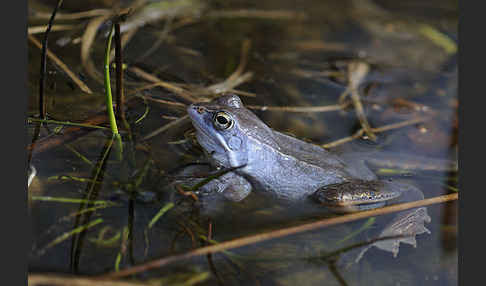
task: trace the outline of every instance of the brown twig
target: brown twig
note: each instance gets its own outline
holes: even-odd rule
[[[81,90],[89,94],[93,94],[90,88],[82,81],[68,68],[66,64],[65,64],[54,54],[49,50],[47,48],[47,56],[61,69],[66,73]],[[41,48],[41,43],[33,36],[28,34],[28,38],[36,47]]]
[[[41,52],[40,74],[39,91],[39,114],[42,119],[46,119],[46,102],[44,96],[44,88],[46,80],[47,53],[48,40],[48,36],[50,31],[57,12],[64,0],[58,0],[56,5],[49,20],[48,25],[45,31],[42,43]]]
[[[439,196],[427,199],[388,206],[382,208],[354,213],[332,218],[324,219],[309,223],[248,236],[227,241],[217,244],[203,247],[184,253],[168,256],[116,272],[109,273],[95,277],[99,279],[115,279],[142,272],[155,268],[163,266],[173,262],[197,256],[220,252],[224,250],[232,249],[256,243],[270,240],[308,231],[358,220],[374,216],[382,215],[430,205],[456,200],[458,199],[458,193],[455,193],[447,195]]]
[[[178,102],[165,100],[161,99],[153,98],[149,96],[139,96],[147,100],[163,104],[173,106],[184,108],[188,107],[187,106],[186,104]]]
[[[406,126],[415,124],[421,122],[423,122],[429,119],[428,117],[421,117],[413,119],[383,126],[376,128],[371,128],[371,131],[375,133],[379,133],[391,130],[400,128]],[[338,140],[328,143],[321,145],[321,147],[326,148],[331,148],[351,141],[360,138],[365,132],[363,128],[362,128],[352,135],[348,137],[342,138]]]
[[[222,10],[210,12],[206,17],[215,18],[258,18],[272,20],[302,20],[307,18],[306,14],[302,12],[289,11],[285,10],[263,10],[243,9],[238,10]]]
[[[159,134],[164,132],[170,128],[187,121],[189,120],[189,118],[188,114],[170,122],[154,131],[143,137],[142,140],[143,141],[147,140]]]
[[[246,105],[247,108],[262,111],[281,111],[285,112],[306,113],[325,112],[338,111],[344,109],[351,104],[347,102],[343,104],[328,105],[324,106],[270,106],[250,105]]]
[[[119,16],[115,23],[115,33],[114,37],[115,43],[115,50],[116,72],[116,104],[117,102],[116,111],[117,115],[124,121],[126,121],[125,110],[125,104],[123,78],[123,55],[121,49],[121,38],[120,31]]]
[[[90,286],[94,285],[101,286],[149,286],[154,284],[148,284],[140,282],[114,281],[100,281],[95,279],[83,277],[75,276],[70,276],[60,275],[53,273],[46,273],[40,274],[28,273],[28,285],[32,286],[39,285],[67,286]]]
[[[207,258],[210,269],[217,279],[219,285],[224,285],[223,281],[218,272],[212,258],[212,254],[210,252],[208,255],[207,253]],[[213,225],[211,219],[209,219],[208,222],[208,231],[207,240],[208,242],[212,240],[212,233]]]
[[[182,98],[190,102],[195,102],[196,100],[189,91],[185,90],[185,89],[168,82],[163,81],[161,80],[157,77],[153,75],[148,73],[137,67],[129,67],[130,71],[134,73],[138,76],[146,80],[164,88],[168,90],[169,91],[173,92]]]
[[[107,9],[92,9],[94,10],[82,11],[84,12],[70,13],[59,13],[56,17],[60,20],[75,20],[83,18],[87,18],[105,15],[111,13],[111,10]],[[41,19],[48,19],[52,15],[49,13],[37,12],[32,16]]]
[[[376,136],[373,132],[367,119],[365,113],[358,90],[359,85],[360,85],[367,74],[369,70],[369,65],[363,62],[357,61],[352,61],[348,66],[348,77],[349,85],[347,89],[348,90],[355,109],[356,114],[364,131],[367,135],[372,141],[376,141]],[[340,99],[340,103],[347,94],[343,94]]]
[[[45,32],[48,27],[49,26],[43,25],[41,26],[36,26],[28,27],[28,35],[41,33]],[[60,31],[71,30],[77,27],[76,25],[64,25],[60,24],[62,25],[52,25],[50,31]]]
[[[67,143],[71,142],[83,135],[96,129],[91,128],[73,127],[69,127],[64,130],[63,136],[47,137],[41,139],[31,144],[27,148],[27,150],[32,151],[34,154],[41,153],[51,148]],[[83,123],[85,123],[92,125],[100,125],[107,122],[107,118],[106,114],[102,114],[91,118]]]
[[[60,145],[71,142],[84,135],[97,129],[74,126],[65,129],[62,136],[57,136],[45,137],[31,144],[26,149],[33,152],[33,155],[43,152]],[[81,123],[83,124],[99,126],[108,122],[108,118],[104,110],[97,113],[87,120]],[[136,97],[132,97],[126,102],[127,106],[133,106],[136,102]]]
[[[175,187],[179,194],[184,195],[182,196],[188,197],[188,196],[192,198],[194,202],[200,201],[199,200],[196,194],[192,191],[185,191],[181,186],[177,185],[175,185]]]
[[[327,42],[320,40],[309,40],[307,41],[300,41],[293,44],[294,49],[298,50],[301,52],[327,51],[344,51],[350,48],[346,45],[347,44],[336,42]]]
[[[191,239],[193,249],[197,247],[196,242],[195,236],[192,230],[183,223],[181,222],[176,222],[182,227],[183,231],[183,232],[187,233]]]
[[[95,66],[90,57],[91,46],[94,42],[97,32],[102,23],[114,15],[111,13],[104,14],[89,21],[84,32],[82,36],[81,49],[81,61],[82,65],[90,77],[102,84],[104,84],[103,78],[101,74],[97,70]]]
[[[207,96],[226,93],[232,91],[235,87],[244,83],[248,81],[252,78],[253,74],[252,72],[243,73],[247,65],[248,59],[249,51],[251,47],[251,42],[249,39],[245,39],[242,44],[240,57],[240,61],[237,67],[233,73],[227,78],[223,81],[203,88],[198,87],[194,88],[193,92],[199,96]]]

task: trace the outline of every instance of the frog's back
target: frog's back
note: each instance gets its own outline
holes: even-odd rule
[[[304,164],[307,164],[319,167],[325,172],[328,170],[333,170],[333,173],[338,172],[344,180],[358,179],[367,180],[372,180],[376,179],[375,174],[366,166],[362,160],[344,159],[333,153],[313,144],[305,142],[277,131],[274,131],[275,138],[279,145],[281,152],[295,158]]]

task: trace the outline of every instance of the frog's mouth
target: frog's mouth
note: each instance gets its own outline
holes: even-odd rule
[[[223,166],[235,167],[240,165],[235,153],[228,145],[223,135],[216,130],[212,129],[212,123],[205,120],[210,113],[209,111],[202,107],[195,105],[190,105],[187,110],[190,118],[197,133],[197,139],[202,148],[209,154],[212,154],[212,158],[218,160]]]
[[[206,137],[210,138],[213,137],[209,135],[209,133],[204,126],[204,119],[202,114],[198,111],[198,107],[192,104],[187,108],[188,115],[193,125],[197,131],[203,133]]]

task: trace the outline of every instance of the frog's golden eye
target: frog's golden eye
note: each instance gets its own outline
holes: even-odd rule
[[[214,126],[219,129],[224,130],[231,129],[234,123],[234,122],[230,115],[225,112],[221,112],[223,111],[216,113],[213,119]]]

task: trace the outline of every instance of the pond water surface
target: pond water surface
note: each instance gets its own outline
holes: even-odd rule
[[[242,81],[229,87],[227,82],[222,88],[239,94],[245,104],[272,128],[318,145],[330,144],[354,134],[362,127],[353,107],[326,111],[272,109],[271,106],[294,107],[336,106],[347,87],[350,63],[360,61],[369,69],[358,88],[369,124],[375,128],[422,118],[405,126],[377,132],[375,143],[363,136],[329,149],[345,147],[386,150],[387,154],[410,155],[443,160],[457,160],[457,39],[458,5],[457,1],[261,1],[146,1],[125,22],[137,27],[124,48],[126,112],[130,133],[119,120],[123,143],[123,159],[119,160],[116,149],[106,152],[111,136],[109,129],[82,128],[83,133],[71,132],[72,126],[48,124],[38,129],[38,122],[29,121],[28,132],[33,145],[31,163],[38,171],[29,189],[29,205],[33,238],[28,272],[50,272],[90,275],[103,274],[206,245],[211,224],[211,239],[218,242],[337,216],[316,205],[285,205],[254,192],[242,202],[227,202],[216,211],[199,209],[190,196],[184,198],[167,187],[175,171],[188,164],[205,162],[194,136],[194,130],[186,116],[185,104],[214,97],[217,83],[223,82],[240,68],[237,79]],[[418,235],[416,248],[402,243],[398,257],[372,247],[357,264],[346,267],[340,260],[336,263],[322,258],[325,254],[370,238],[392,215],[360,220],[237,248],[207,256],[200,256],[146,271],[131,278],[160,280],[161,285],[457,285],[457,206],[454,202],[427,207],[432,221],[426,225],[431,233]],[[102,76],[106,37],[111,25],[105,12],[77,19],[68,19],[63,15],[96,9],[110,9],[111,1],[65,1],[54,24],[66,25],[64,30],[53,29],[49,36],[49,49],[69,67],[91,90],[91,94],[85,92],[49,57],[45,93],[49,119],[109,126],[92,120],[106,109]],[[457,172],[376,167],[379,177],[404,180],[420,188],[426,198],[457,192]],[[29,41],[29,119],[38,117],[40,49]],[[29,1],[29,27],[45,25],[56,1]],[[156,9],[162,16],[160,20],[139,23],[136,17],[150,19],[143,9]],[[92,28],[97,31],[87,57],[82,54]],[[153,87],[153,77],[170,85]],[[31,34],[40,41],[43,34]],[[116,85],[112,72],[112,89]],[[159,217],[161,209],[168,210]]]

